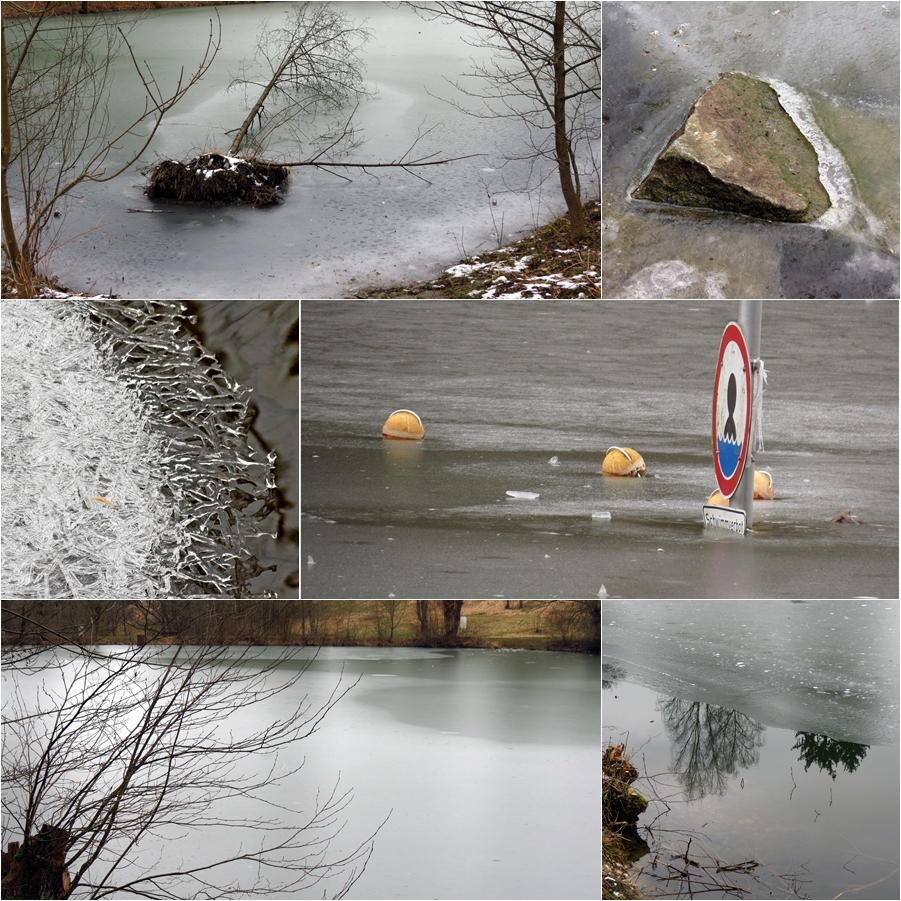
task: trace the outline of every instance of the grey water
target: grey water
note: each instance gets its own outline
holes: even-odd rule
[[[398,284],[427,279],[464,256],[500,246],[565,211],[558,184],[526,160],[507,160],[527,153],[528,132],[518,120],[478,118],[455,109],[450,100],[484,113],[484,103],[456,91],[450,81],[465,80],[472,61],[489,61],[490,54],[467,45],[463,26],[424,20],[404,3],[353,2],[332,4],[372,31],[372,38],[363,48],[366,88],[373,95],[360,103],[355,122],[365,143],[340,161],[387,162],[417,158],[470,158],[409,172],[388,169],[346,173],[350,181],[316,168],[294,168],[285,203],[275,208],[211,208],[149,203],[142,193],[147,181],[140,171],[162,158],[184,159],[212,149],[227,151],[233,139],[226,134],[240,125],[249,109],[240,90],[226,90],[241,61],[251,56],[263,21],[279,24],[290,3],[224,4],[215,9],[222,25],[222,48],[209,71],[164,120],[138,165],[109,183],[84,184],[64,207],[66,214],[51,267],[62,283],[75,290],[110,291],[124,297],[347,297],[364,286]],[[173,87],[179,70],[198,62],[210,30],[210,8],[153,11],[133,34],[135,54],[157,74],[163,89]],[[126,55],[115,62],[111,120],[123,123],[145,96]],[[585,189],[600,192],[600,151],[586,146],[582,155]],[[296,160],[310,152],[280,139],[271,145],[266,157]],[[125,140],[110,156],[110,167],[135,145]],[[152,215],[127,212],[152,206],[165,212]]]
[[[897,298],[899,294],[899,4],[895,2],[732,2],[604,3],[604,125],[603,148],[604,294],[608,297],[820,297]],[[739,71],[788,85],[807,99],[817,126],[840,153],[848,172],[833,208],[822,220],[808,225],[777,224],[721,213],[669,208],[632,201],[629,196],[705,89],[726,71]]]
[[[302,649],[296,662],[284,663],[272,678],[288,677],[317,654],[297,686],[315,704],[324,702],[339,682],[344,687],[360,680],[330,712],[319,730],[280,758],[277,773],[304,762],[303,769],[281,785],[274,799],[283,808],[286,822],[311,811],[318,790],[328,792],[339,778],[342,789],[352,789],[353,800],[340,818],[347,823],[328,848],[333,859],[351,851],[389,817],[376,838],[374,855],[348,898],[589,899],[598,897],[601,873],[598,839],[601,824],[600,741],[601,662],[597,657],[543,652],[344,648]],[[222,832],[200,828],[189,839],[168,843],[145,838],[136,852],[136,867],[144,860],[200,865],[214,843],[217,857],[235,843],[220,844]],[[238,735],[293,712],[300,698],[294,693],[276,696],[264,710],[235,711],[223,722]],[[337,878],[296,897],[333,897],[344,881]],[[232,798],[227,815],[253,817],[261,812],[248,801]],[[27,695],[29,684],[51,676],[6,673],[5,680],[16,678]],[[257,659],[271,660],[285,649],[255,648]],[[245,863],[238,862],[232,875],[243,885],[249,878]],[[252,658],[239,665],[252,668],[258,664]]]
[[[898,597],[898,306],[889,302],[764,301],[761,353],[769,377],[763,405],[764,448],[755,462],[774,476],[775,500],[754,502],[754,532],[741,538],[703,526],[701,508],[715,487],[711,446],[711,406],[717,348],[725,325],[738,314],[738,302],[642,300],[626,309],[611,301],[515,302],[304,301],[301,310],[301,596],[310,598],[345,597],[581,598],[596,596],[603,584],[611,597]],[[600,475],[606,450],[613,445],[635,448],[647,462],[647,478],[617,479]],[[420,443],[380,439],[383,421],[398,408],[413,409],[424,420],[425,438]],[[848,507],[864,524],[842,524],[829,521]],[[536,499],[509,498],[509,490],[537,493]]]
[[[635,864],[645,897],[689,897],[692,887],[687,878],[663,880],[674,872],[665,865],[687,850],[694,867],[679,865],[693,877],[695,893],[706,875],[739,885],[743,897],[896,898],[899,890],[899,671],[898,666],[899,610],[897,601],[770,601],[739,605],[714,601],[608,601],[604,606],[603,663],[603,727],[605,742],[625,743],[641,773],[654,777],[634,784],[649,798],[665,797],[666,805],[654,800],[639,820],[639,832],[650,848]],[[715,860],[730,866],[750,860],[758,864],[750,873],[700,871]],[[707,897],[735,897],[713,890]]]

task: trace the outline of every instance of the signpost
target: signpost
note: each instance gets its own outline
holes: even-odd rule
[[[748,352],[743,333],[737,323],[730,322],[724,331],[720,345],[713,399],[713,442],[714,466],[718,488],[725,498],[732,498],[742,477],[750,443],[751,423],[751,368]]]
[[[732,321],[726,326],[721,339],[714,385],[712,416],[712,435],[715,476],[720,493],[731,502],[730,506],[710,504],[703,506],[705,525],[721,527],[743,535],[750,526],[752,516],[754,465],[750,449],[752,433],[752,360],[759,356],[760,312],[759,301],[742,301],[740,309],[741,324]],[[751,353],[742,326],[751,330],[753,339]]]

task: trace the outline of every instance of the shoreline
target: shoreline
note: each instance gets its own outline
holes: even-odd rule
[[[258,619],[201,618],[182,623],[150,613],[147,619],[139,608],[123,620],[112,606],[109,615],[74,628],[70,619],[47,620],[47,630],[37,631],[28,626],[14,627],[16,613],[5,616],[2,652],[12,652],[17,648],[51,648],[55,646],[130,646],[277,647],[344,647],[518,650],[598,654],[600,641],[593,631],[594,614],[590,604],[584,611],[577,601],[463,601],[457,634],[449,634],[439,601],[426,607],[427,626],[420,621],[421,610],[409,601],[386,601],[361,600],[342,602],[302,602]]]
[[[430,280],[384,287],[374,286],[358,290],[351,296],[362,299],[417,298],[545,299],[570,298],[600,299],[601,295],[600,275],[601,221],[600,201],[592,200],[583,204],[588,225],[588,236],[574,245],[569,236],[569,217],[565,214],[517,241],[498,249],[462,259]]]
[[[261,2],[263,0],[183,0],[132,0],[112,0],[112,2],[52,2],[43,16],[50,17],[79,14],[100,14],[138,11],[139,12],[152,11],[170,8],[192,8],[210,6],[249,4]],[[39,13],[43,2],[10,2],[3,9],[2,19],[12,19],[25,18]]]

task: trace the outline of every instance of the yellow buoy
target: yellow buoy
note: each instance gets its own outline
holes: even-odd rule
[[[768,471],[755,471],[754,486],[754,500],[772,500],[774,495],[773,488],[773,481],[772,476]],[[725,498],[719,490],[715,490],[708,500],[707,504],[726,506],[730,506],[730,499]]]
[[[768,471],[756,470],[754,480],[754,499],[759,500],[772,500],[774,496],[773,483],[772,475]]]
[[[602,473],[607,475],[628,476],[642,477],[646,470],[645,462],[639,453],[632,448],[610,447],[602,465]]]
[[[392,413],[382,427],[382,438],[419,440],[424,437],[424,428],[420,417],[413,411],[402,409]]]

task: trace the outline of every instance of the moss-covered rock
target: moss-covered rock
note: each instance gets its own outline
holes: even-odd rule
[[[691,109],[687,121],[673,136],[633,195],[636,199],[733,212],[774,221],[809,222],[821,216],[830,206],[829,196],[819,179],[817,153],[780,103],[775,90],[765,82],[740,73],[726,73],[706,91]]]

